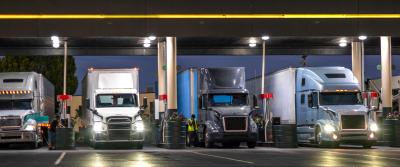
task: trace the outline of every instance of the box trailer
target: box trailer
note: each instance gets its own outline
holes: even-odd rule
[[[82,90],[83,118],[86,122],[89,133],[89,140],[92,146],[96,149],[100,144],[109,143],[125,143],[142,149],[143,146],[144,135],[143,137],[144,126],[141,115],[145,106],[140,106],[139,93],[139,72],[137,68],[129,69],[96,69],[90,68],[82,82],[83,88]]]

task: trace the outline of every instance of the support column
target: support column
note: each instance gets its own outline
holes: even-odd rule
[[[173,112],[177,112],[177,69],[176,58],[177,54],[176,47],[176,37],[166,37],[166,45],[167,65],[167,114],[168,118]]]
[[[354,75],[359,82],[359,83],[361,90],[361,91],[365,91],[364,74],[364,49],[363,42],[359,41],[355,42],[352,42],[352,71]]]
[[[159,108],[159,112],[165,112],[165,106],[167,98],[165,86],[165,78],[166,80],[164,67],[165,65],[165,61],[166,43],[164,42],[158,42],[158,90]]]
[[[393,99],[392,92],[392,63],[391,56],[392,58],[391,45],[391,37],[387,36],[382,36],[381,38],[380,36],[381,46],[381,75],[382,85],[381,92],[383,117],[385,118],[392,110],[392,97]]]

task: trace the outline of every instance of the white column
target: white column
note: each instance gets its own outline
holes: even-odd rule
[[[364,51],[363,42],[359,41],[355,42],[352,42],[352,70],[354,75],[359,82],[361,90],[361,91],[365,91],[364,74]]]
[[[166,45],[167,65],[167,111],[168,111],[167,115],[169,115],[173,112],[177,112],[177,69],[176,58],[177,54],[176,47],[176,37],[166,37]]]
[[[165,103],[166,101],[161,99],[160,97],[162,97],[166,96],[165,81],[165,72],[164,68],[165,62],[165,58],[166,46],[165,42],[158,42],[158,87],[159,103],[159,112],[165,112]]]
[[[391,56],[392,58],[391,47],[391,37],[387,36],[382,36],[381,38],[380,36],[381,46],[381,69],[382,91],[381,95],[382,101],[383,116],[386,117],[387,114],[392,111],[392,97],[393,99],[392,92],[392,63]]]

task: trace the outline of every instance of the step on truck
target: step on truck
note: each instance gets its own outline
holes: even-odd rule
[[[216,143],[221,143],[225,146],[234,147],[238,147],[241,142],[246,142],[249,148],[253,148],[256,146],[257,134],[257,127],[250,115],[253,110],[249,103],[249,97],[248,92],[245,86],[245,68],[241,67],[226,67],[222,68],[191,68],[178,74],[178,111],[184,118],[188,119],[195,113],[198,123],[198,136],[200,143],[203,143],[206,148],[212,147]]]
[[[266,92],[272,93],[273,97],[267,106],[272,113],[272,117],[280,119],[281,124],[297,124],[297,138],[299,143],[315,143],[322,147],[336,147],[343,143],[362,145],[369,149],[376,140],[378,128],[373,112],[364,106],[359,83],[350,70],[343,67],[305,67],[303,68],[290,68],[273,73],[267,76],[265,84]],[[250,91],[254,94],[259,94],[260,90],[261,77],[257,77],[247,81],[247,85],[251,86]]]
[[[54,95],[54,85],[46,79],[43,75],[33,72],[6,72],[4,73],[0,73],[0,144],[17,144],[28,143],[34,148],[39,147],[45,141],[48,127],[49,127],[49,121],[54,118],[54,110],[55,106]]]
[[[87,125],[87,131],[91,146],[97,148],[103,144],[124,144],[124,146],[135,146],[140,149],[143,147],[144,133],[144,126],[141,115],[145,106],[140,106],[139,97],[139,69],[135,68],[131,69],[96,69],[90,68],[87,73],[82,82],[83,87],[82,92],[83,115],[83,119]]]

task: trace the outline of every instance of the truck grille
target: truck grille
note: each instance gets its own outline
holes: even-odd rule
[[[342,129],[365,129],[365,116],[363,115],[342,115],[341,118]]]
[[[247,117],[224,117],[223,120],[224,118],[223,124],[224,122],[224,130],[228,132],[236,132],[247,131]]]
[[[20,117],[1,117],[0,120],[0,127],[19,127],[21,126],[21,122],[22,122]]]
[[[109,140],[128,140],[130,139],[131,131],[131,119],[128,117],[111,117],[107,119],[108,132],[108,136]]]

